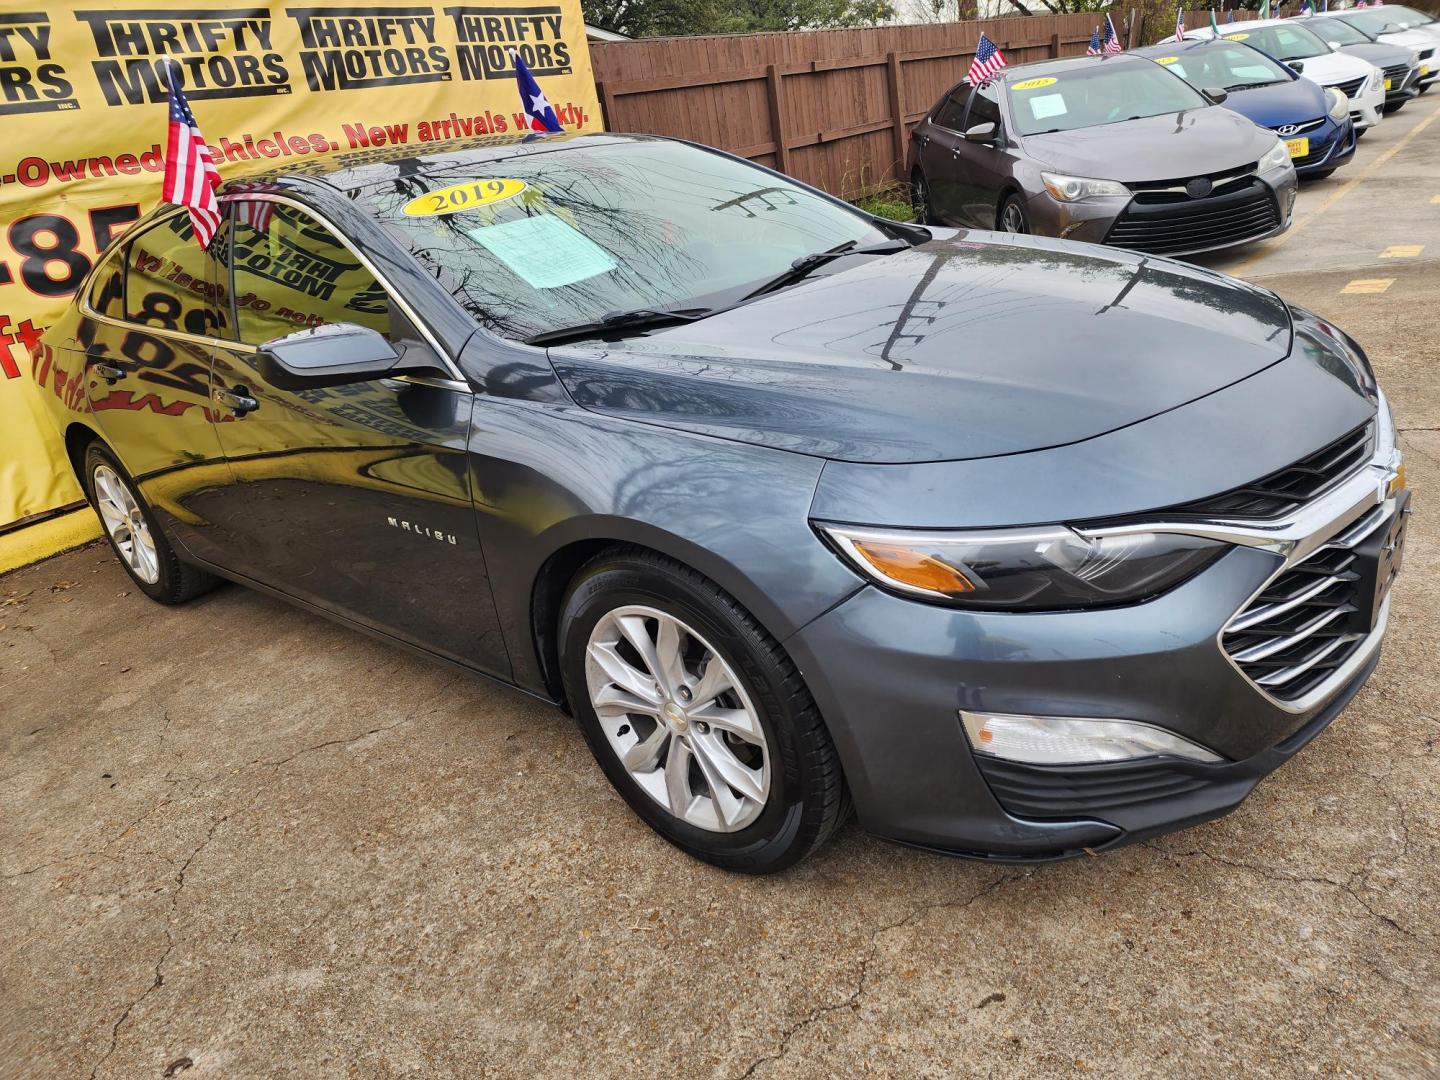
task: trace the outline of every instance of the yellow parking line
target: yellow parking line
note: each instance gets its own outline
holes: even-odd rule
[[[1340,291],[1344,294],[1376,294],[1385,292],[1393,283],[1395,279],[1391,278],[1383,278],[1379,279],[1357,279],[1350,282]]]
[[[1268,242],[1268,246],[1228,271],[1229,276],[1242,277],[1264,258],[1325,212],[1362,182],[1370,177],[1431,124],[1440,118],[1440,110],[1435,110],[1358,175],[1347,181],[1319,207],[1294,224],[1287,232]],[[1440,201],[1439,195],[1431,201]]]
[[[1419,256],[1426,245],[1420,244],[1415,245],[1391,245],[1381,252],[1379,257],[1383,259],[1396,258],[1414,258]]]
[[[1430,199],[1431,204],[1440,204],[1440,195],[1435,195]]]

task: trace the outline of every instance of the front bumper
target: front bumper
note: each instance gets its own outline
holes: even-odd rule
[[[1130,240],[1116,224],[1151,214],[1159,216],[1168,210],[1144,204],[1138,196],[1130,199],[1110,198],[1070,203],[1058,201],[1043,189],[1029,198],[1028,207],[1033,230],[1042,235],[1125,248],[1150,254],[1178,257],[1243,245],[1283,233],[1290,227],[1297,188],[1297,173],[1290,167],[1267,172],[1255,178],[1269,190],[1275,206],[1275,217],[1257,227],[1236,228],[1237,217],[1217,198],[1212,227],[1199,227],[1183,222],[1169,235],[1157,228],[1155,244]],[[1177,209],[1188,210],[1192,204],[1183,204]],[[1180,238],[1169,243],[1170,235]]]
[[[1393,448],[1384,448],[1359,472],[1282,524],[1258,530],[1240,524],[1192,523],[1174,529],[1229,536],[1236,546],[1199,576],[1149,603],[1104,610],[1016,614],[958,610],[916,603],[867,586],[787,641],[835,738],[863,827],[897,841],[974,857],[1014,860],[1053,859],[1118,845],[1223,815],[1327,725],[1361,687],[1378,660],[1388,613],[1387,599],[1374,626],[1322,683],[1293,702],[1270,696],[1244,673],[1220,646],[1222,630],[1277,576],[1374,515],[1399,516],[1399,502],[1389,491],[1399,460]],[[1221,765],[1161,757],[1103,766],[1034,766],[974,754],[958,714],[963,711],[1125,719],[1166,728],[1227,758]]]
[[[1347,117],[1338,122],[1327,119],[1322,126],[1303,133],[1310,141],[1309,154],[1292,160],[1298,176],[1302,180],[1321,172],[1328,172],[1349,163],[1353,159],[1357,144],[1357,138],[1353,123]]]
[[[1385,101],[1385,92],[1382,85],[1373,87],[1368,79],[1359,92],[1350,99],[1350,115],[1357,132],[1362,132],[1380,123],[1383,118],[1383,108]]]

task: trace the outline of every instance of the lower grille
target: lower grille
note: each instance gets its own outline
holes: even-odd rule
[[[1292,159],[1292,165],[1298,169],[1323,162],[1330,152],[1331,145],[1326,143],[1312,149],[1308,154]]]
[[[1032,820],[1070,819],[1094,816],[1103,820],[1108,812],[1176,798],[1206,786],[1211,780],[1175,769],[1163,760],[1087,765],[1047,766],[1017,763],[977,753],[975,761],[996,798],[1009,814]]]
[[[1368,551],[1387,536],[1397,552],[1403,545],[1405,516],[1394,519],[1382,503],[1324,545],[1274,578],[1222,631],[1222,648],[1241,671],[1266,693],[1282,701],[1296,701],[1319,686],[1351,657],[1361,641],[1368,637],[1372,604],[1387,592],[1391,581],[1375,582],[1378,559]],[[1394,577],[1387,561],[1387,577]],[[1393,536],[1386,530],[1393,522]]]
[[[1259,180],[1253,180],[1238,189],[1207,198],[1148,202],[1138,195],[1114,223],[1105,241],[1109,245],[1127,248],[1145,253],[1163,255],[1238,244],[1264,235],[1279,227],[1282,218],[1272,191]]]
[[[1332,85],[1348,98],[1353,99],[1359,92],[1366,81],[1366,77],[1362,77],[1357,79],[1346,82]]]
[[[1398,91],[1404,87],[1410,71],[1409,66],[1403,64],[1383,69],[1385,78],[1391,82],[1390,88],[1391,92]]]

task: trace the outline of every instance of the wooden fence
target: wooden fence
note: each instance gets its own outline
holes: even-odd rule
[[[925,25],[822,31],[646,39],[632,42],[591,43],[590,50],[607,129],[670,135],[712,145],[769,166],[838,195],[851,198],[902,178],[910,129],[968,69],[981,29],[1003,49],[1010,65],[1085,53],[1093,28],[1105,16],[1092,12]],[[1136,45],[1163,37],[1170,27],[1138,26]],[[1112,15],[1123,39],[1130,29],[1126,14],[1117,10]],[[1207,24],[1207,12],[1191,11],[1186,22],[1192,28]],[[1254,12],[1237,12],[1236,20],[1254,18]]]

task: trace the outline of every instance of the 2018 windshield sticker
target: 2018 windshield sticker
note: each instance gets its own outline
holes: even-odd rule
[[[1058,80],[1053,77],[1045,77],[1026,80],[1013,85],[1011,89],[1016,91],[1036,89],[1055,84]]]
[[[428,192],[411,200],[401,209],[406,216],[425,217],[447,215],[491,205],[510,199],[524,192],[529,185],[521,179],[493,178],[465,182]]]

